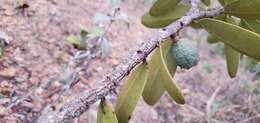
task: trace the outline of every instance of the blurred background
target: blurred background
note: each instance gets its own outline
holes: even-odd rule
[[[140,21],[141,16],[149,10],[154,0],[36,0],[0,0],[0,41],[4,44],[0,49],[1,53],[0,66],[0,123],[32,123],[38,120],[44,120],[40,113],[45,112],[53,113],[49,109],[50,105],[53,110],[58,110],[75,95],[84,90],[98,87],[101,83],[102,78],[131,53],[134,52],[141,43],[153,35],[157,30],[144,27]],[[187,103],[184,105],[177,105],[166,93],[156,105],[152,107],[147,105],[141,99],[132,117],[131,123],[260,123],[260,63],[245,56],[241,59],[239,71],[236,78],[232,79],[228,76],[222,43],[209,44],[207,41],[207,31],[186,27],[181,32],[181,36],[190,39],[198,47],[200,55],[200,61],[198,65],[189,70],[178,69],[175,78],[182,89]],[[97,104],[95,104],[85,113],[81,117],[74,120],[75,123],[96,123],[96,110]],[[115,102],[117,94],[108,96],[111,101]]]

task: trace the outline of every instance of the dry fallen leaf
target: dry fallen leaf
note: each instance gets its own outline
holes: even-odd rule
[[[16,70],[14,67],[10,67],[6,68],[2,70],[0,70],[0,76],[2,77],[11,78],[15,76]]]

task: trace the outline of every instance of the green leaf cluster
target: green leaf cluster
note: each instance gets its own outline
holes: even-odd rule
[[[149,11],[143,15],[141,21],[144,26],[152,28],[161,28],[167,26],[173,22],[180,18],[186,14],[190,7],[186,5],[180,4],[179,5],[180,0],[157,0],[153,5]]]
[[[260,0],[218,0],[224,8],[224,12],[222,15],[216,16],[212,18],[203,18],[199,20],[194,21],[195,24],[199,24],[201,29],[202,27],[208,31],[208,42],[211,43],[223,42],[225,45],[225,51],[228,73],[231,78],[235,77],[237,73],[242,54],[246,55],[259,61],[260,59],[260,20],[259,22],[260,16]]]
[[[116,118],[119,123],[128,123],[140,98],[142,97],[146,103],[150,105],[154,105],[159,100],[162,95],[166,92],[171,96],[176,103],[180,104],[184,104],[185,100],[183,95],[180,89],[177,85],[173,78],[173,76],[176,70],[177,66],[174,61],[173,54],[172,56],[173,41],[170,39],[168,39],[162,43],[157,47],[147,63],[145,62],[137,66],[136,68],[130,75],[123,86],[119,94],[115,109]],[[105,117],[106,115],[98,112],[98,118],[101,119]],[[114,117],[112,113],[110,113],[110,119]],[[99,117],[104,116],[101,118]]]

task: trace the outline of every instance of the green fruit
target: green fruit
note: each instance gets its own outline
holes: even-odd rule
[[[175,43],[173,47],[173,56],[176,63],[176,64],[182,68],[189,69],[194,66],[198,64],[199,60],[199,56],[197,48],[193,46],[189,40],[185,39],[181,39]]]

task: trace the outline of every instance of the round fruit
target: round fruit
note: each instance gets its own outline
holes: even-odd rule
[[[180,39],[180,40],[176,42],[173,46],[173,54],[174,60],[178,66],[180,66],[182,68],[189,69],[194,66],[199,62],[199,56],[197,48],[192,45],[191,41],[190,41],[186,39]]]

